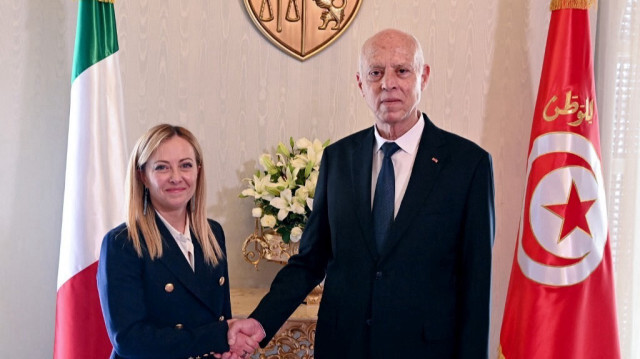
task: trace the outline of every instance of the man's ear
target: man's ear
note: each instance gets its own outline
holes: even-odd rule
[[[358,86],[359,89],[362,96],[364,96],[362,85],[362,80],[359,72],[356,72],[356,78]]]
[[[430,66],[427,64],[425,64],[422,70],[421,81],[421,90],[423,90],[425,89],[429,79],[430,71]]]

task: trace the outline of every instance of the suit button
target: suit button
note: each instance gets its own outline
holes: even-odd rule
[[[222,275],[219,279],[219,285],[222,286],[224,285],[225,281],[225,277],[223,276]]]
[[[372,319],[367,319],[366,321],[366,325],[369,326],[371,326],[373,322]]]
[[[174,285],[171,283],[167,283],[164,288],[164,290],[168,293],[169,293],[173,292],[174,288]]]
[[[378,271],[377,273],[376,271],[376,279],[378,279],[382,278],[383,274],[382,271]]]
[[[176,329],[180,330],[183,329],[183,324],[179,323],[175,325],[175,329]]]
[[[221,322],[225,320],[225,317],[224,316],[220,316],[219,319],[220,323]]]

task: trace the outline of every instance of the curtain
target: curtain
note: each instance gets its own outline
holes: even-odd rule
[[[640,100],[640,0],[619,0],[617,1],[602,1],[598,3],[598,12],[595,54],[595,64],[599,119],[601,127],[601,137],[605,184],[607,196],[609,229],[615,276],[617,306],[622,358],[640,359],[640,283]]]

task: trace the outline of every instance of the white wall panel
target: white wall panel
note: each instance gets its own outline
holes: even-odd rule
[[[240,180],[255,171],[258,156],[291,136],[336,140],[373,124],[373,119],[359,93],[355,81],[360,46],[371,34],[391,26],[413,33],[421,42],[432,73],[420,106],[437,125],[476,141],[493,155],[496,186],[497,232],[495,247],[491,339],[491,356],[496,350],[520,212],[527,146],[549,20],[547,1],[464,0],[363,0],[359,15],[341,37],[322,52],[302,63],[269,44],[247,15],[242,0],[224,1],[202,0],[116,1],[116,8],[124,86],[127,142],[130,146],[150,126],[163,122],[184,125],[196,133],[205,150],[208,179],[209,215],[221,221],[226,232],[232,286],[267,286],[279,267],[271,264],[261,265],[259,273],[241,259],[240,246],[253,229],[250,200],[237,198],[243,186]],[[3,288],[9,288],[0,297],[0,357],[47,358],[52,354],[55,287],[64,177],[71,61],[75,34],[76,1],[59,0],[42,2],[3,1],[0,7],[0,75],[0,104],[3,110],[0,148],[6,172],[0,183],[2,197],[0,269]],[[38,226],[33,226],[32,216],[38,216]]]

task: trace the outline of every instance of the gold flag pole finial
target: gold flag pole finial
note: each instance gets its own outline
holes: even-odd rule
[[[566,9],[581,9],[588,10],[592,6],[596,4],[597,0],[552,0],[550,6],[551,11],[555,10]]]

